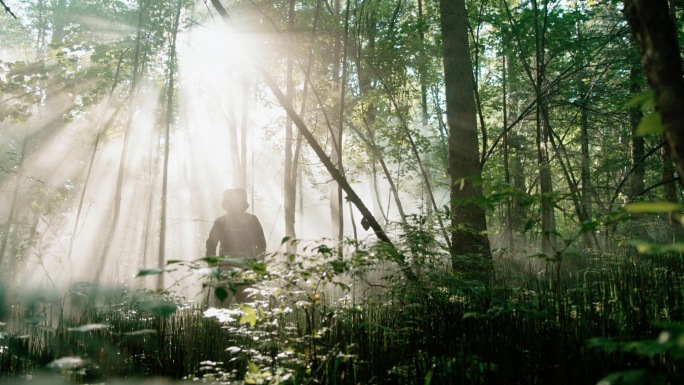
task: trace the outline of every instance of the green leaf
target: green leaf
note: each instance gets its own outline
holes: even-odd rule
[[[256,316],[256,312],[254,308],[250,307],[251,306],[242,305],[240,308],[243,313],[243,314],[240,318],[239,323],[242,324],[246,323],[250,324],[251,328],[255,326],[257,320]]]
[[[637,385],[649,383],[648,381],[648,372],[643,369],[635,370],[619,372],[611,374],[605,377],[598,382],[597,385],[631,385],[629,384]]]
[[[649,104],[647,105],[652,107],[655,102],[655,90],[649,90],[639,94],[635,96],[628,102],[627,101],[626,107],[631,108],[636,108],[641,106],[645,104]]]
[[[214,294],[219,301],[223,302],[228,296],[228,291],[223,287],[218,287],[214,289]]]
[[[259,275],[263,275],[265,274],[267,269],[267,265],[266,263],[256,262],[252,264],[251,268],[255,273]]]
[[[152,275],[157,275],[162,274],[166,271],[163,269],[142,269],[144,270],[140,270],[136,276],[137,277]]]
[[[646,213],[669,212],[680,211],[680,205],[676,203],[668,202],[635,202],[633,203],[629,203],[624,206],[625,210],[635,213]]]
[[[471,318],[480,318],[482,315],[480,313],[476,312],[467,312],[462,316],[462,320],[468,319]]]
[[[649,253],[653,251],[654,245],[646,241],[638,240],[630,240],[625,243],[636,248],[639,253]]]
[[[221,266],[228,266],[242,268],[250,268],[255,261],[254,259],[246,258],[241,258],[226,256],[221,257],[207,257],[215,264],[221,264]]]
[[[657,112],[653,112],[644,115],[641,120],[635,132],[635,136],[644,136],[648,134],[661,135],[665,129],[662,123],[661,115]]]
[[[630,240],[625,243],[636,248],[639,253],[647,254],[654,253],[663,253],[676,252],[680,253],[684,252],[684,243],[665,244],[651,243],[646,241],[640,240]]]
[[[259,372],[259,367],[254,363],[250,361],[248,365],[248,372],[254,374]]]
[[[431,385],[432,380],[434,372],[432,367],[431,369],[429,369],[424,379],[424,385]]]
[[[206,256],[208,257],[201,258],[197,261],[203,261],[207,263],[211,266],[218,264],[218,263],[221,259],[221,257],[213,256]]]
[[[585,233],[594,231],[599,227],[600,223],[596,221],[585,221],[580,224],[581,228],[580,233]]]
[[[284,237],[283,237],[281,241],[281,245],[282,245],[288,242],[291,238],[292,237],[286,236]]]
[[[343,273],[346,269],[347,265],[346,261],[342,260],[333,260],[335,261],[331,261],[331,265],[335,273],[339,274]]]

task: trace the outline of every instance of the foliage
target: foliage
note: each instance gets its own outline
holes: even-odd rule
[[[386,248],[350,241],[339,247],[331,247],[329,242],[306,243],[289,238],[283,241],[297,244],[300,253],[272,253],[265,262],[251,263],[240,259],[207,257],[193,262],[172,261],[165,269],[187,267],[205,272],[202,282],[206,290],[221,298],[219,287],[227,291],[226,302],[241,289],[250,294],[245,301],[205,309],[183,305],[183,300],[147,291],[107,291],[85,283],[76,286],[68,298],[37,292],[13,308],[11,324],[3,325],[0,359],[4,374],[33,373],[41,366],[70,380],[150,375],[209,382],[306,384],[409,383],[447,384],[455,381],[466,384],[555,382],[560,384],[591,383],[641,378],[646,373],[658,384],[674,383],[684,355],[681,344],[684,318],[684,287],[680,254],[635,255],[627,249],[619,255],[564,252],[560,273],[554,270],[559,260],[495,258],[495,280],[485,285],[449,268],[450,257],[436,240],[428,218],[415,217],[403,230],[398,248],[420,279],[407,280]],[[169,316],[145,305],[149,300],[176,304],[178,310]],[[81,302],[80,318],[65,318],[63,307],[79,298]],[[211,266],[223,260],[233,266],[220,271]],[[159,272],[147,270],[141,276]]]
[[[293,104],[329,154],[332,150],[331,131],[342,126],[344,175],[349,181],[373,184],[372,198],[397,248],[357,241],[305,243],[295,239],[283,240],[299,252],[272,253],[264,263],[219,256],[179,262],[139,271],[138,280],[189,269],[216,306],[206,310],[170,292],[127,287],[108,290],[93,282],[77,282],[65,295],[54,290],[0,291],[0,376],[31,375],[47,369],[49,378],[80,382],[135,376],[163,376],[175,379],[255,383],[400,384],[483,383],[676,383],[681,372],[684,313],[680,190],[666,174],[671,161],[661,147],[662,126],[651,91],[646,91],[630,33],[616,1],[468,1],[470,44],[478,107],[484,195],[462,200],[487,209],[489,238],[494,246],[492,280],[486,284],[450,267],[452,262],[473,257],[449,254],[444,233],[452,213],[439,211],[449,187],[439,4],[433,1],[343,1],[338,15],[329,1],[296,2],[294,35],[289,35],[288,2],[277,0],[231,1],[231,14],[241,28],[261,38],[255,49],[264,51],[263,64],[283,86],[288,57],[295,57]],[[47,270],[45,261],[53,259],[66,265],[63,239],[103,224],[90,221],[73,224],[79,196],[105,201],[109,195],[86,194],[86,164],[103,162],[102,175],[110,173],[111,150],[144,116],[161,117],[164,98],[143,105],[140,101],[168,86],[167,67],[174,11],[180,3],[184,30],[212,28],[212,8],[200,3],[168,1],[33,1],[11,7],[18,17],[0,22],[0,183],[7,206],[2,209],[0,272],[5,279],[24,279],[13,272]],[[147,202],[143,242],[134,230],[107,239],[122,248],[118,254],[84,242],[82,254],[102,259],[131,255],[148,257],[156,242],[160,147],[163,143],[156,123],[144,135],[152,139],[144,171],[122,189]],[[307,146],[302,147],[298,167],[312,185],[327,193],[330,176],[321,172]],[[263,131],[252,134],[269,139],[263,148],[282,150],[282,115]],[[273,103],[247,68],[234,76],[252,83],[245,99]],[[541,190],[539,152],[547,151],[551,189]],[[67,141],[70,162],[52,155],[53,143]],[[540,253],[541,240],[551,234],[559,240],[550,253]],[[221,109],[218,126],[234,124],[235,112]],[[542,229],[542,216],[550,211],[556,215],[553,229]],[[196,165],[198,159],[179,158],[172,163]],[[403,201],[407,209],[399,220],[395,208]],[[681,16],[681,2],[672,2],[675,16]],[[194,177],[206,171],[198,168],[187,173]],[[434,186],[434,206],[426,191]],[[389,191],[400,197],[388,205]],[[204,235],[201,223],[192,234]],[[249,293],[240,305],[232,302]]]

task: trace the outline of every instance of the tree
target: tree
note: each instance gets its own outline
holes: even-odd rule
[[[343,175],[337,168],[335,164],[318,143],[306,124],[294,109],[291,102],[287,97],[280,89],[276,81],[264,67],[256,62],[257,70],[262,77],[268,87],[291,119],[311,148],[335,181],[339,184],[351,203],[355,205],[362,215],[363,219],[375,233],[380,241],[392,245],[391,241],[385,232]],[[219,0],[212,0],[212,3],[222,17],[225,23],[230,23],[231,19],[230,15],[220,2]],[[403,264],[401,257],[397,261]]]
[[[158,268],[163,269],[166,259],[166,237],[168,185],[168,175],[170,148],[170,134],[174,119],[174,91],[176,72],[176,53],[177,37],[179,29],[179,21],[183,3],[182,0],[178,0],[177,10],[173,18],[173,24],[170,41],[170,51],[167,65],[168,71],[168,78],[166,98],[166,113],[164,125],[164,159],[162,175],[162,188],[160,220],[160,236],[158,258]],[[163,290],[164,286],[164,277],[161,273],[158,277],[157,290]]]
[[[680,185],[684,186],[684,112],[681,107],[684,103],[684,81],[682,77],[682,65],[676,28],[670,13],[669,5],[667,0],[625,0],[625,7],[628,19],[632,27],[641,55],[643,67],[650,86],[655,90],[655,99],[664,130],[664,135],[667,141],[671,155],[676,165],[679,176]]]
[[[490,256],[489,243],[486,232],[486,218],[484,208],[478,204],[478,198],[482,198],[481,175],[473,79],[467,31],[468,20],[464,0],[440,0],[444,70],[444,79],[446,98],[446,113],[449,130],[449,165],[451,209],[452,241],[451,251],[454,269],[469,272],[477,272],[476,276],[485,280],[490,270],[489,260]]]
[[[296,237],[295,224],[296,188],[296,172],[293,167],[295,162],[293,151],[293,130],[291,117],[287,116],[285,126],[285,148],[284,171],[283,176],[284,180],[283,187],[285,227],[285,236],[293,239]],[[288,42],[290,46],[287,59],[286,80],[286,96],[290,101],[294,101],[294,82],[293,78],[294,56],[295,30],[295,0],[289,0],[288,11]],[[292,243],[288,243],[288,252],[294,252],[294,248]]]

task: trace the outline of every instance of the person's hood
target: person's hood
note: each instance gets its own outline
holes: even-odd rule
[[[244,212],[249,206],[247,199],[247,195],[245,189],[228,189],[224,191],[223,196],[222,208],[228,212]]]

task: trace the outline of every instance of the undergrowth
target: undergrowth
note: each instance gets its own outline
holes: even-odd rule
[[[171,379],[219,383],[276,384],[552,384],[632,383],[681,384],[684,353],[684,261],[681,254],[646,255],[625,251],[620,255],[587,253],[575,257],[573,265],[556,265],[559,261],[509,258],[500,253],[494,260],[493,280],[486,284],[450,270],[444,249],[419,226],[407,230],[398,250],[417,278],[409,278],[396,263],[396,255],[376,245],[349,242],[338,248],[323,242],[305,245],[296,240],[284,240],[298,249],[297,253],[272,253],[264,264],[223,257],[220,262],[234,264],[235,270],[220,272],[212,266],[220,259],[208,258],[192,262],[174,261],[170,264],[204,272],[203,284],[218,300],[229,301],[233,292],[243,290],[251,295],[245,303],[206,308],[184,304],[184,300],[163,292],[120,290],[107,293],[90,284],[79,283],[66,296],[54,298],[40,293],[13,303],[0,332],[0,377],[16,379],[43,374],[71,382],[88,383],[159,376]],[[148,269],[142,275],[162,273]]]

